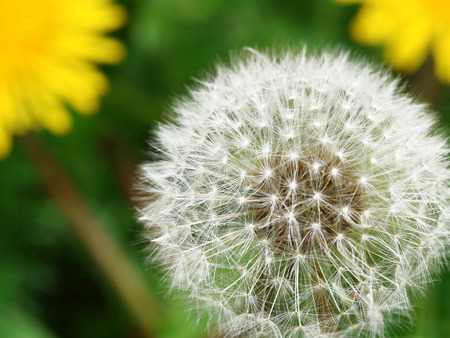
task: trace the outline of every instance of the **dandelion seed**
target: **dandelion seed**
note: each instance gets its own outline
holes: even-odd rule
[[[289,183],[289,187],[291,190],[295,190],[296,189],[298,185],[296,181],[294,180]]]
[[[319,170],[321,166],[321,164],[317,162],[316,162],[312,164],[312,167],[315,172],[319,172]]]
[[[264,172],[264,178],[268,179],[269,178],[272,176],[272,170],[270,169],[266,169]]]
[[[288,154],[288,158],[292,161],[296,161],[300,156],[297,152],[293,151],[292,151]]]
[[[322,194],[319,192],[314,192],[314,194],[313,199],[317,201],[321,201],[322,199]]]
[[[241,196],[240,198],[239,196],[238,203],[242,205],[243,205],[247,202],[247,198],[243,196]]]
[[[435,119],[397,87],[397,80],[360,62],[351,62],[346,54],[324,54],[316,56],[286,54],[271,56],[253,50],[248,57],[240,59],[229,69],[220,67],[217,76],[196,90],[176,107],[175,127],[161,126],[157,132],[157,148],[163,159],[142,166],[143,189],[152,196],[151,202],[140,210],[140,219],[146,226],[146,233],[153,246],[156,260],[165,266],[173,286],[190,291],[193,302],[203,314],[207,312],[219,330],[227,336],[314,337],[382,336],[387,322],[397,322],[400,315],[408,316],[411,305],[410,292],[420,292],[447,255],[450,213],[448,187],[449,179],[448,150],[442,137],[431,132]],[[295,138],[286,132],[295,130]],[[214,204],[210,199],[214,187]],[[288,106],[289,120],[284,117]]]
[[[339,169],[334,167],[333,167],[331,171],[331,173],[333,177],[337,177],[339,174]]]

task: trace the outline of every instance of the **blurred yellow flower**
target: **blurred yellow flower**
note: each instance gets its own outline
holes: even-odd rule
[[[335,0],[341,3],[359,3],[363,5],[351,24],[351,34],[356,41],[372,45],[385,45],[385,60],[397,69],[406,73],[415,72],[431,51],[434,57],[436,74],[441,81],[450,83],[450,0]]]
[[[108,32],[118,28],[123,25],[126,18],[125,10],[111,0],[0,0],[0,158],[6,155],[10,149],[12,136],[43,127],[57,134],[62,134],[70,130],[71,120],[67,105],[84,114],[94,113],[98,108],[100,96],[107,91],[108,83],[104,75],[97,69],[96,64],[103,63],[117,63],[123,59],[125,51],[124,46],[114,38],[103,36]]]

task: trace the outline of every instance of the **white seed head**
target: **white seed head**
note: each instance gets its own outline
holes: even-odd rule
[[[142,165],[142,188],[149,194],[151,202],[141,208],[139,214],[158,261],[165,266],[173,286],[188,290],[199,312],[208,314],[217,328],[229,337],[319,337],[376,336],[383,335],[386,323],[409,313],[411,292],[420,292],[447,256],[450,214],[448,185],[449,181],[448,149],[445,140],[434,131],[434,118],[424,105],[417,103],[399,89],[398,81],[382,70],[349,59],[348,54],[329,53],[313,56],[286,53],[274,56],[254,51],[234,62],[231,68],[219,67],[216,76],[204,81],[176,106],[173,124],[160,126],[155,135],[160,160]]]

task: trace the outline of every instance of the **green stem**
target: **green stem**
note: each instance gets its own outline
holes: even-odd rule
[[[408,77],[413,87],[420,98],[426,102],[430,103],[433,109],[439,110],[442,103],[442,97],[444,86],[439,81],[436,77],[434,69],[434,63],[431,57],[426,60],[426,61],[420,69],[414,74]]]
[[[150,337],[155,335],[156,328],[160,322],[160,315],[157,310],[157,302],[150,293],[143,278],[134,265],[124,254],[112,236],[106,231],[104,226],[72,182],[62,167],[45,147],[41,140],[33,135],[22,138],[22,143],[43,184],[66,218],[71,228],[92,258],[117,292],[120,297],[138,322],[146,337]]]

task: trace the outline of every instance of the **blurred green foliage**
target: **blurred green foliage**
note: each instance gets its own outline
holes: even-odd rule
[[[228,61],[230,51],[240,51],[244,46],[269,47],[300,46],[305,43],[310,47],[344,46],[376,60],[381,60],[379,50],[359,47],[350,41],[347,31],[348,22],[356,11],[355,7],[342,7],[328,0],[130,0],[121,2],[129,9],[129,25],[117,34],[128,46],[129,54],[126,62],[118,67],[105,69],[111,80],[111,89],[98,114],[88,118],[75,115],[74,130],[66,137],[57,137],[45,133],[41,135],[124,251],[144,271],[148,286],[158,296],[161,312],[166,314],[159,337],[205,337],[204,328],[206,324],[187,315],[188,304],[180,300],[175,301],[165,296],[167,288],[157,267],[145,265],[146,256],[142,251],[145,246],[140,239],[140,228],[135,220],[130,195],[137,163],[148,160],[146,153],[149,131],[158,121],[162,121],[173,97],[185,93],[185,85],[191,83],[193,77],[200,77],[219,60]],[[62,214],[46,193],[20,144],[16,142],[14,151],[0,166],[0,337],[140,337],[138,328],[130,315],[69,228]],[[417,310],[416,325],[392,329],[402,337],[450,337],[450,276],[448,272],[429,289]],[[442,88],[439,104],[446,124],[450,125],[450,88]]]

